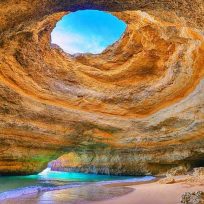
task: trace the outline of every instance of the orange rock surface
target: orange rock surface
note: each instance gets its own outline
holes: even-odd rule
[[[70,153],[61,158],[61,163],[57,168],[66,168],[79,171],[118,174],[161,174],[178,165],[189,168],[204,165],[204,84],[203,80],[204,70],[204,4],[202,0],[189,1],[185,0],[177,1],[144,0],[140,1],[132,0],[96,0],[62,1],[36,0],[31,2],[27,0],[5,0],[0,2],[0,174],[30,174],[38,172],[45,168],[48,162],[66,153]],[[119,41],[99,55],[88,55],[73,56],[66,54],[59,48],[50,44],[50,34],[59,19],[69,12],[88,8],[101,10],[109,12],[126,22],[128,26],[124,35]]]

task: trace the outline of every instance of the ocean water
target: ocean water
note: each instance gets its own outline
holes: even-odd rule
[[[0,201],[7,199],[12,199],[23,196],[29,194],[38,194],[44,192],[48,192],[56,190],[71,189],[75,188],[76,189],[80,188],[85,189],[90,189],[90,186],[102,186],[103,184],[116,183],[127,182],[148,181],[154,179],[154,177],[148,176],[143,177],[121,176],[98,175],[94,174],[77,173],[65,172],[52,171],[48,168],[42,172],[37,175],[23,176],[10,176],[0,177]]]

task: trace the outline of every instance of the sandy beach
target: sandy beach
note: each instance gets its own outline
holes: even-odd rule
[[[128,186],[134,189],[134,191],[130,193],[120,197],[114,198],[109,200],[94,202],[90,202],[90,204],[175,204],[180,203],[180,200],[183,193],[188,192],[192,192],[204,190],[204,184],[198,185],[190,185],[182,183],[170,184],[160,184],[157,182],[153,183],[145,184],[134,185]]]

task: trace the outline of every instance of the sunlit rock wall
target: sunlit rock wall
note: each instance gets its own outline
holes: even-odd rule
[[[57,1],[41,0],[28,1],[2,0],[0,4],[0,174],[30,174],[39,172],[51,161],[66,153],[52,168],[89,172],[119,174],[161,174],[176,166],[184,166],[188,168],[204,165],[204,83],[203,79],[204,71],[204,4],[202,0],[189,1],[185,0],[173,1],[147,0],[149,1],[125,0],[72,1],[68,0]],[[122,39],[99,55],[70,56],[58,48],[50,44],[50,34],[57,21],[69,12],[87,8],[103,10],[111,13],[126,22],[128,27]]]

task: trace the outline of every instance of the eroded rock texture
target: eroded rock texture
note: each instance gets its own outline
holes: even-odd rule
[[[174,0],[170,1],[152,0],[81,0],[77,1],[65,0],[32,0],[2,0],[0,4],[0,174],[29,174],[38,172],[45,168],[48,162],[66,153],[58,162],[57,168],[63,167],[80,171],[119,174],[161,174],[178,165],[187,168],[194,166],[202,166],[204,162],[204,83],[203,79],[204,71],[204,5],[203,0]],[[109,12],[123,20],[129,25],[121,40],[99,55],[69,56],[55,46],[50,46],[50,34],[57,21],[68,12],[86,8],[97,9]]]

